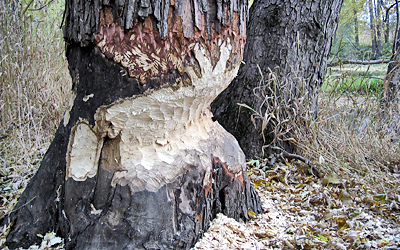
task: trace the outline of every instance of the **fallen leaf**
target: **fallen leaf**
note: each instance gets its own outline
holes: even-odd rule
[[[324,177],[322,181],[323,186],[324,185],[333,184],[339,184],[341,183],[339,178],[337,174],[333,172],[332,172],[327,175],[329,176]]]
[[[257,219],[257,217],[256,213],[250,210],[248,212],[248,216],[252,219]]]

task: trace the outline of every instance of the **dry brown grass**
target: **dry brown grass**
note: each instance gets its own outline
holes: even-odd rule
[[[299,83],[296,91],[284,91],[288,89],[273,72],[268,75],[262,77],[260,87],[256,89],[256,93],[264,91],[262,96],[265,97],[264,108],[257,107],[253,108],[240,104],[254,111],[253,119],[262,119],[264,129],[273,124],[275,139],[268,147],[279,148],[279,144],[285,141],[291,141],[299,149],[297,153],[312,161],[312,163],[326,174],[332,172],[354,178],[361,178],[365,181],[378,187],[377,191],[385,193],[396,189],[399,184],[397,180],[400,173],[400,150],[399,145],[400,137],[388,124],[396,124],[400,122],[391,120],[394,116],[383,119],[380,100],[381,93],[377,92],[363,91],[362,86],[356,91],[350,93],[337,88],[327,87],[322,89],[319,96],[318,111],[318,116],[315,120],[307,109],[309,105],[306,80]],[[324,83],[337,86],[342,85],[341,81],[348,81],[352,79],[340,77]],[[270,92],[283,93],[284,98],[278,98],[271,96]]]
[[[398,135],[389,136],[389,131],[382,129],[379,119],[380,114],[379,101],[376,97],[360,97],[356,98],[349,96],[341,96],[337,98],[331,98],[323,96],[320,102],[320,112],[318,120],[310,122],[309,127],[309,134],[299,133],[299,145],[303,152],[306,156],[315,160],[323,167],[328,170],[346,174],[351,173],[371,183],[380,184],[380,192],[387,192],[390,187],[387,182],[393,177],[390,173],[398,173],[400,162],[399,147],[398,143],[393,142],[397,140]]]
[[[71,82],[65,57],[63,37],[60,27],[62,12],[50,13],[47,8],[37,11],[27,11],[22,15],[25,6],[12,5],[14,1],[0,1],[0,125],[0,191],[2,199],[0,203],[0,217],[15,205],[16,199],[25,187],[27,183],[36,171],[46,150],[50,143],[63,113],[66,108]],[[29,8],[35,8],[36,1]]]
[[[400,150],[399,143],[400,135],[395,133],[393,129],[386,125],[397,123],[390,116],[383,119],[379,94],[344,94],[340,92],[325,92],[321,92],[319,104],[319,114],[317,119],[307,121],[306,128],[302,127],[294,129],[301,153],[306,157],[311,159],[327,173],[332,172],[339,174],[347,179],[352,178],[362,179],[365,183],[371,184],[377,189],[373,192],[398,194],[400,170]]]

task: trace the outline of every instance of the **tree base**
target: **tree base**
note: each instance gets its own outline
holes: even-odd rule
[[[168,167],[168,173],[152,179],[159,172],[164,172],[168,165],[161,162],[150,170],[155,172],[140,170],[125,162],[136,164],[128,151],[121,154],[122,142],[129,143],[129,138],[124,140],[123,135],[141,124],[129,125],[121,133],[101,133],[102,124],[96,118],[99,110],[109,109],[128,100],[140,100],[131,96],[150,97],[149,90],[144,96],[147,86],[157,87],[157,82],[149,83],[145,86],[139,85],[137,80],[120,74],[122,68],[101,55],[97,48],[79,48],[71,45],[66,49],[76,96],[73,106],[61,123],[50,147],[43,160],[40,168],[21,196],[15,208],[0,224],[12,224],[6,244],[11,249],[22,247],[26,248],[41,241],[37,235],[52,231],[64,238],[66,249],[190,249],[208,228],[211,220],[219,213],[245,221],[249,219],[248,212],[252,211],[257,214],[262,212],[261,202],[247,175],[244,156],[235,139],[217,124],[212,122],[210,117],[197,115],[198,121],[193,121],[185,127],[193,130],[183,131],[185,126],[178,130],[172,141],[156,141],[152,148],[162,148],[164,144],[173,142],[171,154],[174,160]],[[93,137],[96,141],[96,153],[85,155],[79,159],[91,159],[93,164],[84,164],[72,157],[89,150],[85,147]],[[150,153],[141,158],[146,164],[159,151],[146,151]],[[166,77],[172,82],[180,75],[171,70]],[[138,178],[126,177],[124,173],[132,174],[136,172]],[[151,93],[158,93],[168,88],[159,88]],[[193,140],[187,140],[180,135],[185,135]],[[80,175],[82,170],[87,171],[86,175]],[[143,147],[131,152],[139,152]],[[176,88],[173,93],[180,92]]]
[[[237,176],[229,171],[227,166],[217,158],[212,158],[212,172],[210,185],[203,185],[207,172],[193,166],[189,166],[186,172],[174,182],[165,185],[155,192],[145,190],[132,194],[128,186],[117,186],[106,191],[102,188],[98,191],[98,187],[104,187],[111,182],[110,173],[104,169],[99,169],[98,175],[83,182],[77,182],[70,178],[65,182],[66,195],[65,200],[69,201],[59,213],[52,214],[57,210],[57,202],[54,203],[53,212],[42,210],[40,214],[34,215],[32,210],[29,216],[20,216],[30,211],[29,206],[21,206],[14,214],[18,215],[13,228],[7,239],[7,244],[11,249],[19,247],[28,247],[32,244],[40,242],[36,234],[53,230],[66,239],[66,249],[188,249],[192,247],[208,228],[211,220],[215,218],[218,213],[222,213],[237,220],[241,219],[245,221],[249,219],[248,212],[252,211],[258,214],[262,212],[261,202],[255,189],[251,185],[246,173]],[[42,224],[32,228],[33,218],[40,219],[46,218],[47,214],[48,224]],[[65,214],[75,214],[67,220]]]

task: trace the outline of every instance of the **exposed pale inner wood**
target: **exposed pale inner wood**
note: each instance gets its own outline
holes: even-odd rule
[[[66,175],[73,178],[77,180],[84,180],[88,177],[93,177],[96,175],[99,158],[99,147],[99,143],[98,138],[96,134],[87,123],[83,122],[78,122],[74,127],[71,133],[71,140],[69,146],[69,152],[67,158],[67,164],[71,167],[67,168],[67,172]]]
[[[220,59],[217,64],[213,67],[205,49],[199,42],[193,46],[193,52],[200,66],[201,75],[191,66],[185,69],[191,81],[191,85],[163,88],[149,92],[142,96],[124,99],[106,107],[100,107],[96,114],[96,125],[93,130],[97,133],[101,148],[103,137],[114,138],[120,134],[120,159],[118,159],[119,168],[114,174],[112,184],[129,185],[132,192],[145,190],[156,191],[164,184],[172,182],[185,171],[188,165],[198,166],[211,171],[211,160],[213,156],[217,157],[227,164],[233,173],[241,174],[245,167],[245,156],[233,136],[228,133],[217,123],[212,121],[209,106],[216,96],[226,88],[236,75],[239,65],[228,71],[226,65],[232,50],[229,38],[225,42],[219,41]],[[93,176],[91,168],[86,175],[82,173],[86,168],[80,164],[84,162],[71,160],[68,166],[68,176],[77,181],[82,181]],[[90,164],[97,165],[99,160],[88,155],[93,155],[93,150],[89,148],[84,153],[84,147],[80,147],[79,143],[86,143],[81,132],[77,140],[70,142],[70,155],[79,150],[81,155],[86,153],[93,162]],[[92,133],[87,133],[88,141],[92,140]]]

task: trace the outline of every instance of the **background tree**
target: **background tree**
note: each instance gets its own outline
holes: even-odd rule
[[[400,132],[399,124],[400,118],[400,99],[399,95],[400,91],[400,29],[400,23],[399,4],[397,0],[394,7],[396,13],[397,19],[396,30],[393,43],[392,52],[393,53],[390,62],[388,66],[387,74],[384,81],[384,89],[382,101],[382,111],[381,122],[382,126],[387,126],[389,131],[393,133],[399,134]]]
[[[376,0],[374,3],[375,8],[376,22],[376,30],[377,48],[377,56],[378,54],[380,58],[382,54],[382,52],[381,54],[382,48],[382,26],[383,28],[382,21],[381,9],[382,7],[381,2],[380,0]]]
[[[392,53],[392,42],[394,34],[395,16],[394,5],[395,1],[391,0],[375,0],[371,1],[361,0],[344,0],[343,7],[340,16],[340,21],[332,50],[332,57],[333,61],[341,60],[344,62],[348,60],[357,60],[370,61],[372,55],[381,54],[377,59],[383,59],[391,57]],[[375,32],[371,32],[371,23],[373,24]],[[372,14],[373,21],[370,20]],[[372,6],[372,11],[369,10]],[[357,46],[357,40],[359,43]]]
[[[391,8],[388,4],[390,3],[388,1],[380,0],[380,4],[382,7],[384,11],[384,23],[385,27],[384,32],[384,43],[389,43],[390,41],[390,14],[389,12]]]
[[[318,93],[326,72],[327,62],[333,39],[337,26],[342,0],[317,1],[283,0],[255,0],[250,10],[250,18],[248,28],[248,39],[245,47],[244,62],[238,75],[232,83],[212,104],[212,110],[218,121],[223,126],[236,137],[248,158],[256,158],[264,156],[263,151],[263,146],[268,145],[267,153],[273,151],[273,146],[278,146],[292,152],[295,148],[290,139],[284,141],[283,135],[290,132],[289,122],[294,121],[294,116],[303,110],[309,110],[310,116],[315,117],[318,109]],[[254,109],[260,119],[254,120],[254,112],[247,108],[237,106],[238,103],[245,104]],[[303,92],[307,100],[304,107],[299,107],[298,101]]]
[[[26,188],[14,209],[1,223],[12,225],[6,242],[10,248],[26,247],[41,240],[38,236],[52,230],[66,239],[66,249],[189,249],[208,227],[210,221],[220,212],[236,219],[245,219],[262,211],[261,203],[247,176],[244,155],[233,136],[212,120],[208,105],[230,82],[237,73],[242,58],[246,33],[247,1],[111,1],[72,1],[66,1],[64,36],[67,43],[66,53],[73,83],[74,102],[62,121],[38,171]]]
[[[342,6],[340,14],[340,21],[338,25],[337,31],[334,38],[332,49],[332,54],[331,59],[335,61],[343,59],[352,60],[357,59],[361,59],[364,52],[363,49],[365,41],[364,37],[365,29],[365,12],[364,8],[365,0],[344,0]]]
[[[372,46],[372,50],[371,59],[375,60],[381,56],[381,35],[380,14],[380,5],[377,4],[375,0],[368,0],[369,19],[370,29],[371,38]]]
[[[358,12],[356,8],[353,8],[354,20],[354,34],[355,40],[355,44],[358,48],[360,46],[359,37],[359,27],[358,16]]]

